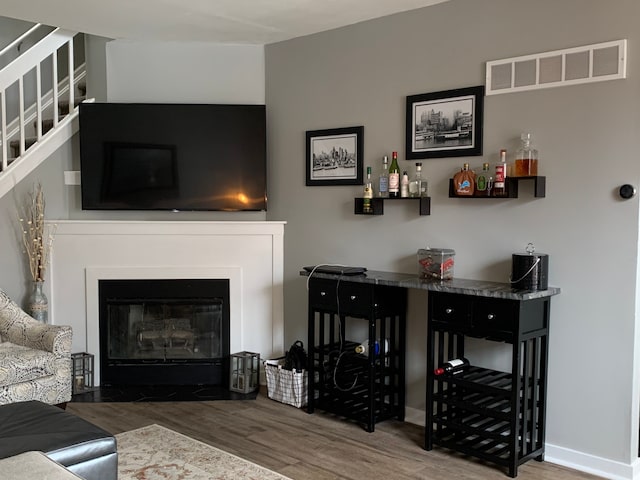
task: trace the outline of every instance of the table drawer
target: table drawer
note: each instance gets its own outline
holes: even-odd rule
[[[460,326],[471,326],[471,315],[472,303],[468,297],[461,295],[441,293],[431,294],[431,314],[434,321],[447,323]]]
[[[373,288],[371,285],[321,279],[315,279],[310,283],[309,294],[309,302],[311,307],[330,311],[351,316],[369,316],[374,305]]]
[[[472,322],[474,329],[482,333],[501,332],[505,332],[512,333],[518,330],[518,311],[519,307],[518,302],[507,300],[499,300],[487,298],[479,298],[474,301]]]
[[[322,309],[335,310],[337,309],[338,301],[336,286],[336,282],[335,281],[320,279],[311,279],[309,285],[309,292],[308,297],[310,306]]]
[[[338,287],[339,309],[340,313],[344,313],[353,316],[364,316],[369,317],[374,306],[373,289],[372,285],[362,284],[341,282]]]

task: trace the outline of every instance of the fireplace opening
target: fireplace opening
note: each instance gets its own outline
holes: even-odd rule
[[[99,280],[100,385],[108,386],[129,385],[228,385],[228,368],[230,341],[229,279],[137,279],[133,280]]]

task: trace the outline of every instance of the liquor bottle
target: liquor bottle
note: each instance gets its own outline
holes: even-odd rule
[[[492,184],[493,183],[489,168],[489,163],[483,163],[482,169],[476,176],[476,187],[475,192],[476,196],[490,196],[491,192]]]
[[[416,164],[416,171],[414,179],[410,182],[409,189],[409,196],[414,197],[427,197],[427,180],[422,178],[422,163],[418,162]]]
[[[462,170],[455,174],[453,180],[454,184],[454,191],[455,195],[460,196],[470,196],[474,194],[475,188],[475,176],[473,172],[469,168],[469,164],[464,162]]]
[[[521,145],[516,154],[514,176],[538,176],[538,152],[532,145],[531,140],[532,142],[531,134],[527,133],[521,133]]]
[[[397,152],[394,151],[392,154],[392,161],[389,168],[389,197],[394,198],[400,198],[400,172],[397,160]]]
[[[373,195],[373,188],[371,180],[371,167],[367,165],[367,179],[364,187],[363,196],[363,213],[372,213],[372,204],[371,206]]]
[[[403,198],[409,197],[409,179],[408,175],[406,171],[404,171],[402,175],[401,181],[400,192],[400,196]]]
[[[507,176],[506,149],[501,149],[499,162],[495,166],[495,172],[494,183],[493,187],[492,196],[497,197],[502,197],[506,196],[507,192],[506,182]]]
[[[438,376],[445,374],[455,374],[460,373],[470,366],[469,360],[463,357],[464,358],[453,359],[446,362],[440,367],[434,370],[434,375]]]
[[[388,163],[388,156],[384,155],[383,158],[383,163],[382,170],[379,177],[379,181],[378,196],[384,198],[389,196],[389,186]]]

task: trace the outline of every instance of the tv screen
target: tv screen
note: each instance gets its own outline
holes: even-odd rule
[[[162,104],[107,103],[81,103],[79,118],[82,206],[86,210],[179,210],[266,211],[266,118],[265,105]]]

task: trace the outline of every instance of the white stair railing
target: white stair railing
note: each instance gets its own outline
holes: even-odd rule
[[[10,63],[0,71],[0,196],[7,192],[1,186],[4,177],[25,154],[27,150],[27,133],[33,131],[34,139],[36,143],[43,139],[42,119],[45,113],[51,115],[53,123],[52,131],[60,125],[60,100],[67,98],[69,107],[68,116],[64,121],[70,123],[75,104],[75,89],[80,81],[84,79],[86,72],[84,59],[78,68],[74,68],[75,61],[74,56],[73,39],[78,33],[60,29],[55,29]],[[36,79],[35,100],[25,106],[25,79],[35,71]],[[63,71],[69,71],[66,77],[58,82],[58,52],[65,48],[67,52],[67,67]],[[42,68],[51,68],[51,85],[43,95],[42,91]],[[17,107],[18,111],[16,115],[8,114],[9,98],[15,103],[15,85],[18,89]],[[2,50],[0,54],[20,43],[29,32],[27,32]],[[10,144],[19,141],[18,156],[12,159]],[[35,120],[35,125],[32,130],[27,124]],[[21,179],[14,178],[14,184]],[[51,132],[45,136],[49,137]]]

